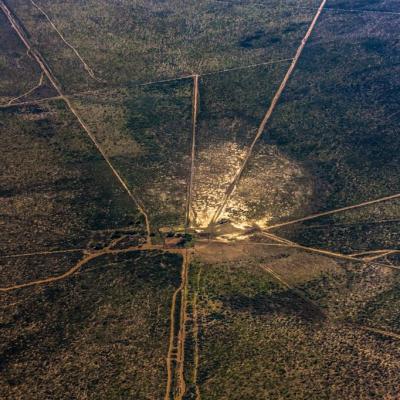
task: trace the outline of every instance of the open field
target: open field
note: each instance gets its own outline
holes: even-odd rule
[[[1,180],[2,227],[8,234],[2,237],[0,250],[2,254],[29,253],[39,251],[65,249],[75,247],[85,247],[90,238],[91,231],[131,226],[139,232],[143,231],[143,221],[137,207],[116,183],[105,163],[83,131],[67,111],[62,102],[45,105],[0,110],[2,122],[0,129],[2,133],[1,152],[2,165]]]
[[[313,303],[308,303],[295,292],[282,285],[270,274],[262,269],[265,260],[254,262],[229,262],[207,265],[198,263],[192,267],[192,281],[196,283],[196,276],[200,275],[197,297],[199,356],[197,384],[203,399],[276,398],[326,399],[353,398],[394,398],[397,392],[398,350],[397,342],[374,334],[367,333],[360,328],[329,320],[323,314],[319,317]],[[285,260],[284,254],[277,255],[266,264],[278,270],[278,265]],[[289,268],[295,260],[299,261],[299,254],[293,254]],[[371,377],[375,375],[387,377],[383,382]],[[312,282],[315,277],[309,276],[307,280]],[[324,260],[316,260],[321,264]]]
[[[28,391],[30,399],[56,398],[60,399],[83,398],[85,392],[92,398],[116,399],[131,397],[137,399],[162,398],[165,382],[165,358],[169,328],[169,310],[172,293],[179,284],[181,261],[180,256],[147,252],[132,252],[132,253],[98,259],[72,278],[46,287],[30,288],[7,294],[2,294],[1,321],[3,327],[1,345],[2,356],[0,393],[2,398],[25,398]]]
[[[398,400],[400,396],[400,319],[400,142],[398,132],[400,117],[399,39],[400,7],[395,0],[295,0],[105,1],[0,0],[0,332],[0,399],[154,400],[294,399],[299,400]]]
[[[100,78],[110,84],[164,79],[194,73],[206,72],[290,57],[293,52],[293,46],[299,41],[313,14],[313,10],[295,8],[282,2],[272,9],[252,5],[213,1],[186,2],[184,8],[179,1],[158,2],[150,1],[133,3],[124,1],[117,4],[97,0],[84,3],[77,2],[36,1],[48,14],[65,37],[78,51]],[[14,8],[49,62],[59,79],[70,92],[104,84],[92,79],[86,72],[81,62],[73,51],[60,38],[40,11],[29,0],[9,2]]]

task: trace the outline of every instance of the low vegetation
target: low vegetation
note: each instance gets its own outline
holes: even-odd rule
[[[1,372],[0,397],[5,398],[20,398],[39,399],[47,398],[68,399],[72,398],[111,399],[133,398],[138,399],[163,398],[166,377],[165,358],[167,351],[169,328],[169,316],[172,294],[180,282],[181,257],[174,255],[162,254],[155,252],[132,252],[115,256],[106,256],[96,260],[71,279],[49,285],[30,288],[2,295],[1,319]]]
[[[134,226],[138,231],[143,231],[142,218],[136,206],[117,183],[106,164],[92,144],[86,134],[67,111],[62,103],[46,104],[0,110],[2,121],[0,128],[2,133],[1,151],[3,168],[0,173],[2,182],[0,202],[2,211],[3,226],[7,233],[0,246],[0,252],[4,254],[29,253],[36,251],[63,249],[75,247],[84,247],[90,238],[90,231],[128,226]]]
[[[200,316],[200,349],[198,383],[202,399],[277,398],[325,399],[354,398],[366,398],[370,399],[395,398],[398,388],[398,347],[396,341],[367,333],[355,326],[348,326],[322,317],[318,318],[313,305],[306,302],[292,291],[282,286],[257,265],[247,262],[206,265],[196,264],[192,270],[193,279],[201,270],[197,312]],[[374,375],[387,377],[384,381],[374,379]]]

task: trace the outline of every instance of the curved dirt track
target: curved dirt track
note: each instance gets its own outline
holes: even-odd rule
[[[134,251],[139,251],[164,250],[162,246],[148,244],[141,246],[132,246],[125,249],[114,249],[111,247],[115,244],[111,244],[111,245],[101,250],[90,252],[84,251],[85,256],[76,264],[70,269],[63,274],[29,282],[21,284],[14,285],[7,287],[0,288],[0,292],[8,292],[19,289],[35,286],[49,284],[65,279],[73,275],[89,262],[104,255],[113,254],[128,253]],[[74,250],[48,252],[24,254],[25,255],[16,255],[15,257],[19,256],[36,255],[58,254],[68,252],[77,252],[80,250],[72,249]]]
[[[33,87],[26,92],[22,94],[17,97],[13,98],[10,100],[9,100],[7,104],[3,105],[1,105],[5,107],[9,106],[14,105],[15,102],[20,99],[29,95],[34,92],[43,85],[44,77],[44,73],[42,72],[39,79],[39,82]]]

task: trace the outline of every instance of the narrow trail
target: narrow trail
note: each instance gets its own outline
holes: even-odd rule
[[[37,90],[39,88],[43,85],[44,77],[45,76],[43,72],[42,72],[40,76],[39,81],[35,86],[26,92],[19,96],[11,99],[12,100],[9,100],[7,104],[1,106],[4,107],[11,106],[16,101],[24,97],[26,97]]]
[[[199,75],[195,74],[197,75],[193,75],[193,88],[192,111],[192,133],[191,156],[191,161],[189,179],[187,191],[186,213],[185,220],[185,227],[186,229],[190,227],[191,219],[191,208],[193,187],[195,164],[196,137],[197,122],[199,99]]]
[[[384,14],[393,15],[400,15],[400,12],[394,11],[377,10],[363,9],[349,9],[343,8],[325,7],[325,11],[335,12],[339,12],[362,13],[370,13],[380,15],[378,14],[386,15]],[[316,7],[296,5],[296,9],[308,10],[313,11],[318,9]],[[231,1],[225,0],[217,0],[218,3],[223,3],[231,5],[238,5],[240,4]],[[268,7],[268,3],[251,3],[252,6],[257,6]]]
[[[396,333],[391,331],[389,331],[382,329],[370,327],[369,326],[357,325],[360,329],[373,333],[376,333],[385,336],[393,338],[397,340],[400,340],[400,333]]]
[[[280,275],[267,266],[260,267],[267,272],[272,276],[280,283],[285,287],[292,291],[306,302],[310,303],[314,307],[318,310],[325,319],[336,325],[338,322],[333,319],[316,303],[310,299],[309,299],[307,295],[301,291],[297,289],[284,280]],[[339,324],[347,327],[353,330],[356,329],[360,329],[367,332],[376,333],[399,340],[400,340],[400,334],[394,332],[372,327],[357,324],[357,323],[344,323],[339,322]]]
[[[128,187],[127,185],[111,162],[109,158],[95,137],[84,122],[77,111],[72,104],[69,98],[62,91],[61,86],[44,59],[37,49],[32,47],[22,28],[9,9],[4,2],[4,0],[0,0],[0,7],[11,25],[27,49],[38,64],[53,86],[61,98],[76,118],[83,129],[89,137],[110,168],[112,172],[128,195],[132,200],[144,218],[147,232],[147,242],[151,245],[151,231],[149,218],[143,206],[139,200]]]
[[[372,263],[377,266],[399,270],[400,270],[400,266],[396,266],[391,264],[383,264],[372,262],[375,260],[371,260],[354,257],[356,256],[347,255],[330,251],[301,245],[297,243],[289,241],[280,237],[275,236],[276,240],[282,247],[286,247],[300,249],[305,251],[319,254],[334,258],[366,264]],[[264,234],[264,232],[261,232],[262,235],[270,239],[274,239],[270,234]]]
[[[367,256],[371,254],[381,254],[389,252],[400,252],[400,250],[396,249],[381,249],[377,250],[373,250],[360,252],[353,253],[349,255],[355,257],[359,256],[361,257],[363,256]]]
[[[13,254],[5,255],[0,255],[0,259],[16,258],[20,258],[33,256],[48,255],[59,254],[70,253],[83,252],[87,250],[83,248],[75,248],[73,249],[56,250],[46,251],[42,251],[26,253]]]
[[[168,351],[166,359],[167,377],[166,387],[165,391],[164,400],[170,400],[171,396],[172,387],[174,370],[173,366],[174,358],[173,360],[174,351],[176,351],[175,342],[175,320],[176,306],[176,302],[178,295],[182,290],[182,280],[181,285],[177,288],[173,294],[171,303],[170,318],[170,323],[169,344]]]
[[[324,229],[334,227],[344,228],[349,227],[363,225],[378,225],[383,224],[396,223],[400,222],[400,219],[383,219],[385,220],[367,221],[361,221],[350,223],[334,223],[327,225],[322,224],[314,225],[308,225],[303,227],[303,229],[311,230],[312,229]]]
[[[326,7],[326,11],[335,12],[342,13],[340,12],[359,13],[364,13],[380,15],[400,15],[400,12],[390,11],[375,10],[371,10],[359,9],[360,10],[354,9],[334,8],[330,7]]]
[[[382,253],[374,256],[364,257],[363,260],[368,261],[368,262],[373,261],[380,258],[386,257],[386,256],[400,253],[400,251],[396,250],[389,250],[387,251]]]
[[[81,62],[84,68],[92,79],[96,80],[98,82],[104,83],[105,81],[100,79],[96,77],[94,72],[92,68],[87,64],[75,47],[68,42],[53,22],[49,16],[34,0],[30,0],[33,6],[45,17],[61,39],[75,54]]]
[[[110,245],[101,250],[89,252],[88,251],[84,251],[85,256],[74,265],[74,266],[64,273],[59,275],[20,284],[0,288],[0,292],[8,292],[29,287],[50,284],[67,278],[73,275],[89,262],[104,255],[112,255],[137,251],[148,251],[152,250],[167,251],[160,245],[156,245],[146,244],[142,246],[133,246],[122,249],[114,249],[113,247],[117,243],[113,242]],[[44,254],[58,254],[61,252],[54,253],[48,252]],[[180,252],[176,248],[175,252]]]
[[[364,202],[354,205],[348,206],[341,208],[311,215],[293,220],[288,221],[266,227],[264,230],[269,230],[278,228],[310,220],[334,214],[367,206],[395,199],[400,198],[400,193],[392,195]]]
[[[18,107],[34,105],[39,104],[44,102],[61,100],[63,99],[59,96],[51,96],[53,97],[49,97],[35,100],[22,102],[9,104],[0,104],[0,109],[5,109],[14,107]]]
[[[282,59],[271,61],[253,64],[249,64],[244,66],[233,67],[220,70],[205,72],[199,75],[200,76],[207,76],[226,73],[246,69],[250,69],[255,68],[260,66],[264,66],[281,63],[292,61],[293,61],[293,58],[284,58],[286,59]]]
[[[311,253],[315,253],[334,258],[350,261],[354,261],[358,263],[367,264],[373,263],[375,265],[380,267],[389,268],[393,269],[400,270],[400,265],[399,267],[395,265],[389,264],[383,264],[374,262],[374,259],[370,260],[363,258],[358,258],[354,256],[338,253],[332,251],[319,249],[313,247],[303,246],[300,244],[290,241],[286,243],[286,239],[283,239],[278,236],[275,236],[276,240],[282,247],[286,247],[303,250]],[[269,239],[273,239],[270,234],[266,235],[262,231],[261,234]],[[265,245],[269,245],[266,242]],[[255,244],[256,242],[251,242]],[[263,244],[261,243],[257,242],[259,244]]]
[[[322,0],[322,1],[306,33],[299,46],[288,70],[272,100],[271,104],[261,122],[254,139],[250,146],[242,163],[228,187],[221,204],[217,209],[211,219],[210,224],[215,224],[223,212],[230,198],[237,186],[252,154],[255,146],[258,142],[266,127],[289,80],[295,69],[306,44],[309,39],[320,16],[326,4],[327,0]]]

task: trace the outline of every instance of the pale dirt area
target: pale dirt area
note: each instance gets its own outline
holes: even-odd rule
[[[280,153],[275,146],[264,146],[261,152],[254,155],[231,197],[221,217],[229,219],[234,223],[253,225],[257,225],[265,228],[272,219],[289,217],[296,214],[299,210],[306,209],[311,200],[313,193],[313,185],[306,172],[299,164]]]
[[[313,195],[313,184],[306,171],[297,163],[279,152],[275,146],[265,146],[260,153],[254,155],[219,220],[226,219],[232,222],[235,226],[242,227],[258,226],[265,227],[271,219],[278,217],[288,217],[307,207]],[[193,225],[202,228],[207,227],[221,202],[228,187],[245,156],[247,150],[235,142],[227,141],[217,146],[213,145],[199,152],[195,175],[194,191],[192,207],[195,218]]]
[[[193,194],[191,207],[193,216],[192,225],[196,227],[207,227],[221,202],[230,181],[234,178],[236,171],[244,160],[245,154],[245,148],[232,141],[227,141],[217,144],[210,143],[209,147],[199,151],[196,157],[196,163],[194,175]]]

